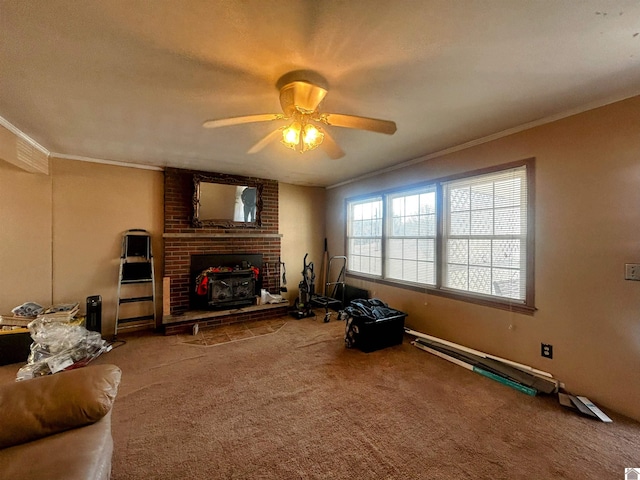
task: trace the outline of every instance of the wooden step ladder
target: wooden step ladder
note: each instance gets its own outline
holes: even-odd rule
[[[156,327],[155,273],[150,234],[144,229],[130,229],[123,234],[119,273],[118,296],[114,337],[121,331],[130,330],[138,330]],[[149,304],[138,308],[147,312],[151,307],[153,312],[142,315],[121,317],[121,304],[143,304]]]

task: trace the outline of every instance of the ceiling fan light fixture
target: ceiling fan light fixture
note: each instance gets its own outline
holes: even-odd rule
[[[319,146],[323,142],[324,138],[324,133],[318,128],[311,124],[306,124],[303,129],[303,134],[302,143],[303,151],[313,150]]]
[[[299,151],[301,153],[315,149],[324,141],[324,133],[317,127],[309,123],[304,123],[304,126],[301,122],[295,121],[282,130],[282,138],[281,142],[287,147],[293,150]]]
[[[300,136],[302,129],[302,125],[298,122],[294,122],[282,130],[282,143],[289,148],[296,150],[299,145],[300,141]]]

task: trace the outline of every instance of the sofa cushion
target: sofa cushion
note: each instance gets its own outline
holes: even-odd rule
[[[69,430],[32,441],[0,450],[0,479],[25,480],[51,480],[55,479],[74,480],[106,480],[110,478],[113,451],[113,441],[111,433],[111,411],[103,418],[92,424],[82,427]]]
[[[95,365],[0,386],[0,449],[34,440],[73,428],[90,424],[99,420],[109,412],[116,395],[121,376],[121,370],[116,365]]]

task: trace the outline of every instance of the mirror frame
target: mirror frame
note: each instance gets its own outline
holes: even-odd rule
[[[194,174],[193,178],[194,190],[192,204],[193,202],[193,209],[192,226],[198,228],[214,227],[237,228],[256,228],[262,225],[261,219],[262,215],[263,205],[262,192],[263,194],[263,184],[259,179],[220,174]],[[233,219],[204,219],[200,218],[200,187],[202,183],[214,183],[226,185],[245,186],[256,188],[256,210],[254,222],[245,222],[233,221]]]

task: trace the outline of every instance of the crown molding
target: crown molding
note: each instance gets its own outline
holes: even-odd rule
[[[137,164],[118,161],[108,160],[82,156],[63,154],[61,153],[51,152],[50,157],[70,160],[79,161],[109,165],[130,168],[134,168],[146,170],[159,171],[164,171],[165,168],[151,165]]]
[[[74,155],[69,155],[50,151],[41,145],[19,129],[14,125],[3,117],[0,115],[0,125],[7,129],[17,137],[38,150],[49,158],[53,157],[57,158],[81,161],[125,167],[157,171],[165,171],[162,167],[147,165],[142,165],[130,163],[93,158]]]
[[[640,95],[640,89],[636,88],[621,95],[619,95],[599,100],[549,116],[539,119],[461,144],[419,157],[385,168],[325,187],[328,190],[340,187],[417,164],[486,143],[517,133],[550,123],[572,116]]]

